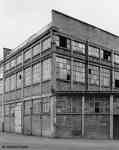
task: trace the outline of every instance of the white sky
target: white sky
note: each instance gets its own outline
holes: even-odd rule
[[[119,35],[119,0],[0,0],[0,57],[2,54],[2,47],[14,48],[17,46],[31,35],[36,32],[44,26],[48,24],[50,22],[51,12],[52,9],[55,9],[71,16],[77,18],[90,24],[92,24],[115,34]]]

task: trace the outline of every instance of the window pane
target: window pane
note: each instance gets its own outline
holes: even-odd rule
[[[52,79],[51,78],[51,59],[46,59],[48,60],[43,61],[43,81],[46,80]]]
[[[57,69],[56,70],[57,78],[66,80],[70,80],[71,78],[70,64],[70,61],[66,59],[62,58],[56,57],[56,63],[57,67],[56,65]]]
[[[101,86],[108,86],[109,88],[110,84],[110,70],[109,70],[102,68],[101,69]]]
[[[79,43],[81,42],[72,41],[72,50],[74,51],[78,51],[82,53],[85,53],[85,44]]]
[[[22,55],[19,55],[17,58],[17,64],[23,63],[22,62],[23,58]]]
[[[119,55],[116,55],[115,53],[114,58],[114,62],[119,63]]]
[[[83,63],[77,62],[73,62],[73,80],[79,82],[85,82],[85,65]]]
[[[111,52],[110,52],[106,50],[101,50],[101,58],[107,61],[110,61],[111,59]]]
[[[33,113],[40,113],[41,111],[41,104],[40,100],[34,100],[33,103]]]
[[[14,67],[16,64],[16,59],[15,59],[11,61],[10,64],[10,68]]]
[[[99,57],[99,49],[95,47],[89,46],[88,47],[88,53],[90,56]]]
[[[10,78],[6,78],[5,81],[5,90],[6,92],[10,90]]]
[[[33,83],[35,83],[40,82],[41,78],[41,63],[37,63],[39,64],[35,64],[33,67]]]
[[[32,54],[32,49],[30,49],[24,53],[24,60],[26,60],[30,58],[31,58]]]
[[[25,81],[25,85],[30,85],[31,83],[31,68],[30,67],[26,69],[25,69],[24,73]]]
[[[22,72],[18,72],[17,75],[17,88],[21,88],[22,84]]]
[[[14,90],[16,87],[16,74],[10,77],[10,90]]]
[[[30,101],[26,101],[25,104],[25,114],[31,114],[32,102]]]
[[[33,47],[33,55],[36,55],[41,52],[41,44],[42,43],[38,44],[37,45]]]
[[[51,48],[51,38],[47,38],[49,39],[45,39],[42,43],[42,49],[43,51],[49,49],[47,48]]]
[[[88,68],[88,83],[91,84],[99,85],[99,68],[95,66],[89,65]]]
[[[9,70],[10,68],[10,63],[9,62],[5,64],[5,70]]]

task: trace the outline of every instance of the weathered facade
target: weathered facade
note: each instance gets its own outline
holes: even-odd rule
[[[119,92],[119,37],[96,27],[53,10],[51,23],[43,30],[32,36],[21,45],[14,50],[4,49],[4,90],[4,127],[6,132],[11,132],[34,135],[53,137],[70,137],[108,139],[118,139],[119,137]]]

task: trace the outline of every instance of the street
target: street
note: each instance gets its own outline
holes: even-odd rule
[[[15,134],[8,134],[4,133],[6,134],[0,136],[0,141],[1,149],[4,150],[10,149],[15,150],[119,150],[119,143],[116,139],[115,141],[109,140],[97,140],[79,139],[55,139],[31,136],[27,136]]]

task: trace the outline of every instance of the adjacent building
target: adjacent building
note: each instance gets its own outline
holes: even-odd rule
[[[53,137],[70,137],[108,139],[119,139],[119,36],[113,34],[79,20],[66,15],[52,9],[51,23],[13,50],[4,47],[3,72],[3,79],[4,119],[4,128],[6,132],[20,133],[23,134]]]

